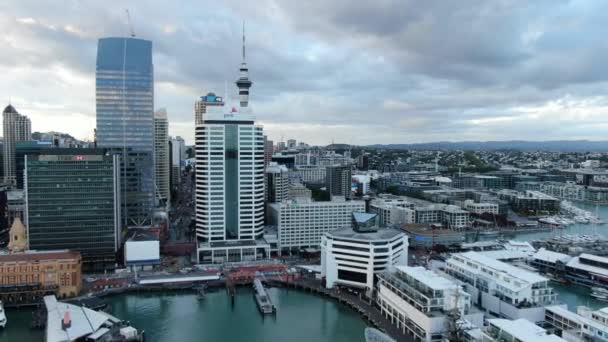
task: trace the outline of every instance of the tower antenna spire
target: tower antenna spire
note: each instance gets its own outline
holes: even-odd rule
[[[243,63],[245,63],[246,58],[245,41],[245,21],[243,21],[242,34],[242,55]]]

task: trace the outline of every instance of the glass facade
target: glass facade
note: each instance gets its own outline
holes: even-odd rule
[[[36,250],[70,249],[80,251],[83,257],[84,268],[90,270],[109,268],[113,267],[116,260],[115,255],[118,244],[118,222],[119,208],[115,194],[117,186],[115,169],[119,167],[118,156],[109,155],[100,149],[53,149],[36,155],[26,156],[25,163],[26,219],[28,230],[30,248]]]
[[[96,108],[97,138],[98,146],[113,149],[115,153],[121,153],[126,161],[121,164],[122,174],[126,178],[122,180],[123,222],[130,226],[144,226],[149,224],[154,203],[155,174],[154,169],[154,116],[153,112],[154,98],[152,52],[152,43],[146,40],[131,38],[103,38],[98,41],[96,76]]]

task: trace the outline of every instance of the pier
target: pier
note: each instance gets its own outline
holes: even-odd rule
[[[276,308],[272,302],[271,299],[263,285],[260,279],[256,278],[253,282],[254,291],[254,295],[257,305],[259,309],[262,314],[271,314],[276,312]]]

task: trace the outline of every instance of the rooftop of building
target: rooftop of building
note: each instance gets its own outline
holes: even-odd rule
[[[375,231],[362,233],[356,231],[351,228],[347,228],[345,229],[335,230],[325,233],[327,237],[334,238],[347,239],[361,241],[376,241],[391,240],[401,235],[405,235],[404,233],[398,230],[391,228],[382,228]]]
[[[11,113],[13,114],[18,113],[14,107],[10,104],[8,105],[4,108],[3,113]]]
[[[395,266],[396,270],[400,272],[404,273],[408,275],[430,288],[434,290],[438,290],[457,289],[461,287],[455,282],[421,266],[412,267],[408,266]]]
[[[512,277],[519,279],[523,282],[530,284],[549,281],[548,279],[540,275],[497,260],[476,252],[471,251],[458,254],[455,254],[482,265],[493,269],[498,272],[510,275]],[[524,285],[518,286],[510,282],[508,283],[505,282],[505,286],[518,288]]]
[[[548,250],[544,248],[540,248],[533,256],[534,259],[541,260],[547,262],[554,263],[558,261],[565,263],[567,263],[572,257],[566,254],[556,252]]]
[[[546,330],[525,319],[510,320],[506,319],[489,319],[488,322],[492,325],[498,328],[521,341],[548,342],[556,342],[565,341],[564,339],[552,334],[547,334]]]
[[[60,260],[75,259],[80,259],[80,253],[76,251],[64,250],[52,250],[48,251],[28,250],[28,251],[16,253],[0,255],[0,263],[20,262],[35,261]]]
[[[82,339],[82,338],[96,333],[100,336],[110,331],[103,325],[111,325],[121,322],[117,318],[101,311],[97,311],[63,302],[58,302],[54,295],[44,296],[44,302],[47,312],[47,320],[45,341],[50,342],[73,341]],[[65,328],[63,326],[63,321],[67,318],[71,324]]]
[[[139,242],[140,241],[158,241],[159,239],[158,233],[152,232],[148,230],[144,229],[133,229],[129,232],[130,236],[127,241]]]
[[[608,269],[606,268],[591,265],[580,263],[580,257],[584,255],[582,253],[581,256],[571,258],[567,263],[567,267],[569,267],[593,273],[597,276],[608,277]]]

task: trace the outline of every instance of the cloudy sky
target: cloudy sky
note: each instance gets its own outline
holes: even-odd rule
[[[421,1],[415,0],[387,0],[353,1],[346,0],[166,1],[54,1],[4,0],[0,3],[0,103],[11,101],[20,112],[31,117],[34,131],[56,130],[91,139],[95,121],[95,99],[94,76],[97,38],[129,35],[124,8],[129,8],[137,37],[153,40],[155,72],[155,106],[168,108],[171,135],[182,135],[189,144],[193,142],[193,104],[197,97],[211,91],[223,94],[227,82],[229,97],[236,97],[235,81],[240,60],[241,24],[246,20],[248,61],[252,80],[251,106],[273,140],[293,138],[315,144],[338,142],[357,144],[477,140],[608,139],[608,26],[606,20],[608,1],[514,0]]]

